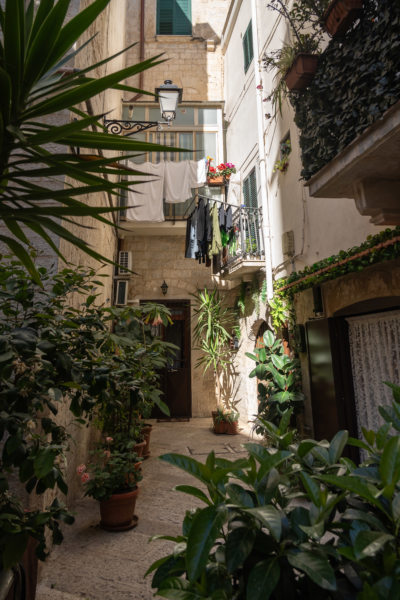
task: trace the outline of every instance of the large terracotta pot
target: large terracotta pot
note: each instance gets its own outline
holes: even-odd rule
[[[359,16],[362,10],[363,0],[332,0],[325,13],[323,20],[326,31],[333,37],[342,35],[349,29],[352,24]]]
[[[239,434],[238,427],[238,421],[233,421],[235,422],[230,422],[226,423],[226,433],[230,435],[235,435]]]
[[[144,437],[145,444],[142,456],[143,456],[144,460],[150,456],[150,437],[152,429],[152,425],[150,424],[145,424],[142,429],[142,433]]]
[[[318,63],[318,55],[299,53],[296,57],[291,67],[286,74],[284,78],[287,86],[290,91],[299,91],[304,89],[311,83],[317,69]]]
[[[101,517],[100,526],[107,531],[123,531],[131,529],[137,525],[138,518],[134,515],[134,511],[137,497],[140,489],[137,486],[136,489],[122,493],[114,494],[107,500],[100,500],[100,513]]]
[[[146,445],[146,441],[141,441],[143,442],[139,442],[133,446],[133,451],[137,453],[139,457],[142,457]]]

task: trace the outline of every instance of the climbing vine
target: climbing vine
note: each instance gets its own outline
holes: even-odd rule
[[[352,272],[358,272],[374,264],[398,258],[400,257],[400,226],[391,229],[387,229],[375,235],[368,236],[365,242],[359,246],[353,247],[346,251],[341,251],[337,254],[317,262],[301,271],[293,273],[288,277],[277,280],[274,284],[276,294],[288,299],[297,293],[321,283],[334,279]]]
[[[381,117],[393,105],[400,99],[400,78],[399,74],[400,54],[400,3],[392,0],[364,0],[362,16],[358,24],[343,37],[331,40],[325,51],[320,55],[317,73],[310,87],[300,94],[292,92],[289,97],[295,111],[295,121],[300,130],[300,143],[303,167],[302,176],[307,180],[346,147],[353,139]]]

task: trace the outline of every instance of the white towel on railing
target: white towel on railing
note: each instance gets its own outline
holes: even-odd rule
[[[165,161],[164,186],[164,196],[166,203],[180,203],[192,197],[191,187],[192,179],[192,171],[190,165],[190,161],[181,161],[179,162]]]
[[[227,198],[227,203],[231,205],[239,207],[241,204],[241,175],[239,171],[231,175],[229,182]]]
[[[206,183],[207,175],[207,168],[206,170],[207,163],[204,158],[197,161],[189,161],[191,170],[191,188],[197,188],[202,186]]]
[[[127,203],[129,207],[126,212],[126,219],[134,221],[164,222],[163,201],[164,175],[165,162],[156,163],[147,162],[139,165],[135,165],[135,169],[146,175],[137,175],[131,176],[130,181],[142,181],[143,183],[133,185],[128,192],[127,199]]]

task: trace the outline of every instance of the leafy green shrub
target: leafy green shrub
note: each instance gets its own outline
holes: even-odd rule
[[[272,331],[267,330],[263,336],[265,347],[256,349],[255,354],[247,353],[245,354],[258,364],[250,373],[250,377],[258,377],[258,416],[278,424],[284,412],[289,408],[293,407],[298,411],[304,400],[304,396],[301,391],[301,372],[298,359],[285,355],[282,340],[276,338]],[[258,421],[256,429],[259,433],[265,432],[262,421]]]
[[[291,411],[285,412],[278,427],[265,421],[273,447],[267,448],[257,443],[246,443],[248,457],[233,462],[217,457],[211,452],[204,465],[191,457],[175,454],[165,454],[161,459],[186,471],[201,482],[201,487],[178,485],[176,489],[200,499],[206,506],[187,513],[183,522],[182,535],[176,537],[160,536],[176,543],[173,552],[155,562],[147,572],[153,574],[152,585],[160,596],[171,599],[244,600],[337,600],[386,600],[400,597],[400,563],[399,550],[400,502],[400,387],[393,386],[394,400],[391,406],[379,409],[386,422],[377,432],[365,432],[365,442],[349,438],[346,431],[339,431],[330,442],[310,440],[294,443],[294,432],[288,429]],[[362,447],[367,459],[359,466],[343,455],[346,444]],[[391,426],[397,431],[391,435]]]

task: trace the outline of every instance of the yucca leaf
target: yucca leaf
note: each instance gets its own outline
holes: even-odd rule
[[[0,241],[4,243],[11,251],[21,262],[26,268],[32,277],[33,280],[42,288],[42,283],[39,275],[31,258],[28,253],[22,245],[14,239],[4,235],[0,235]]]

